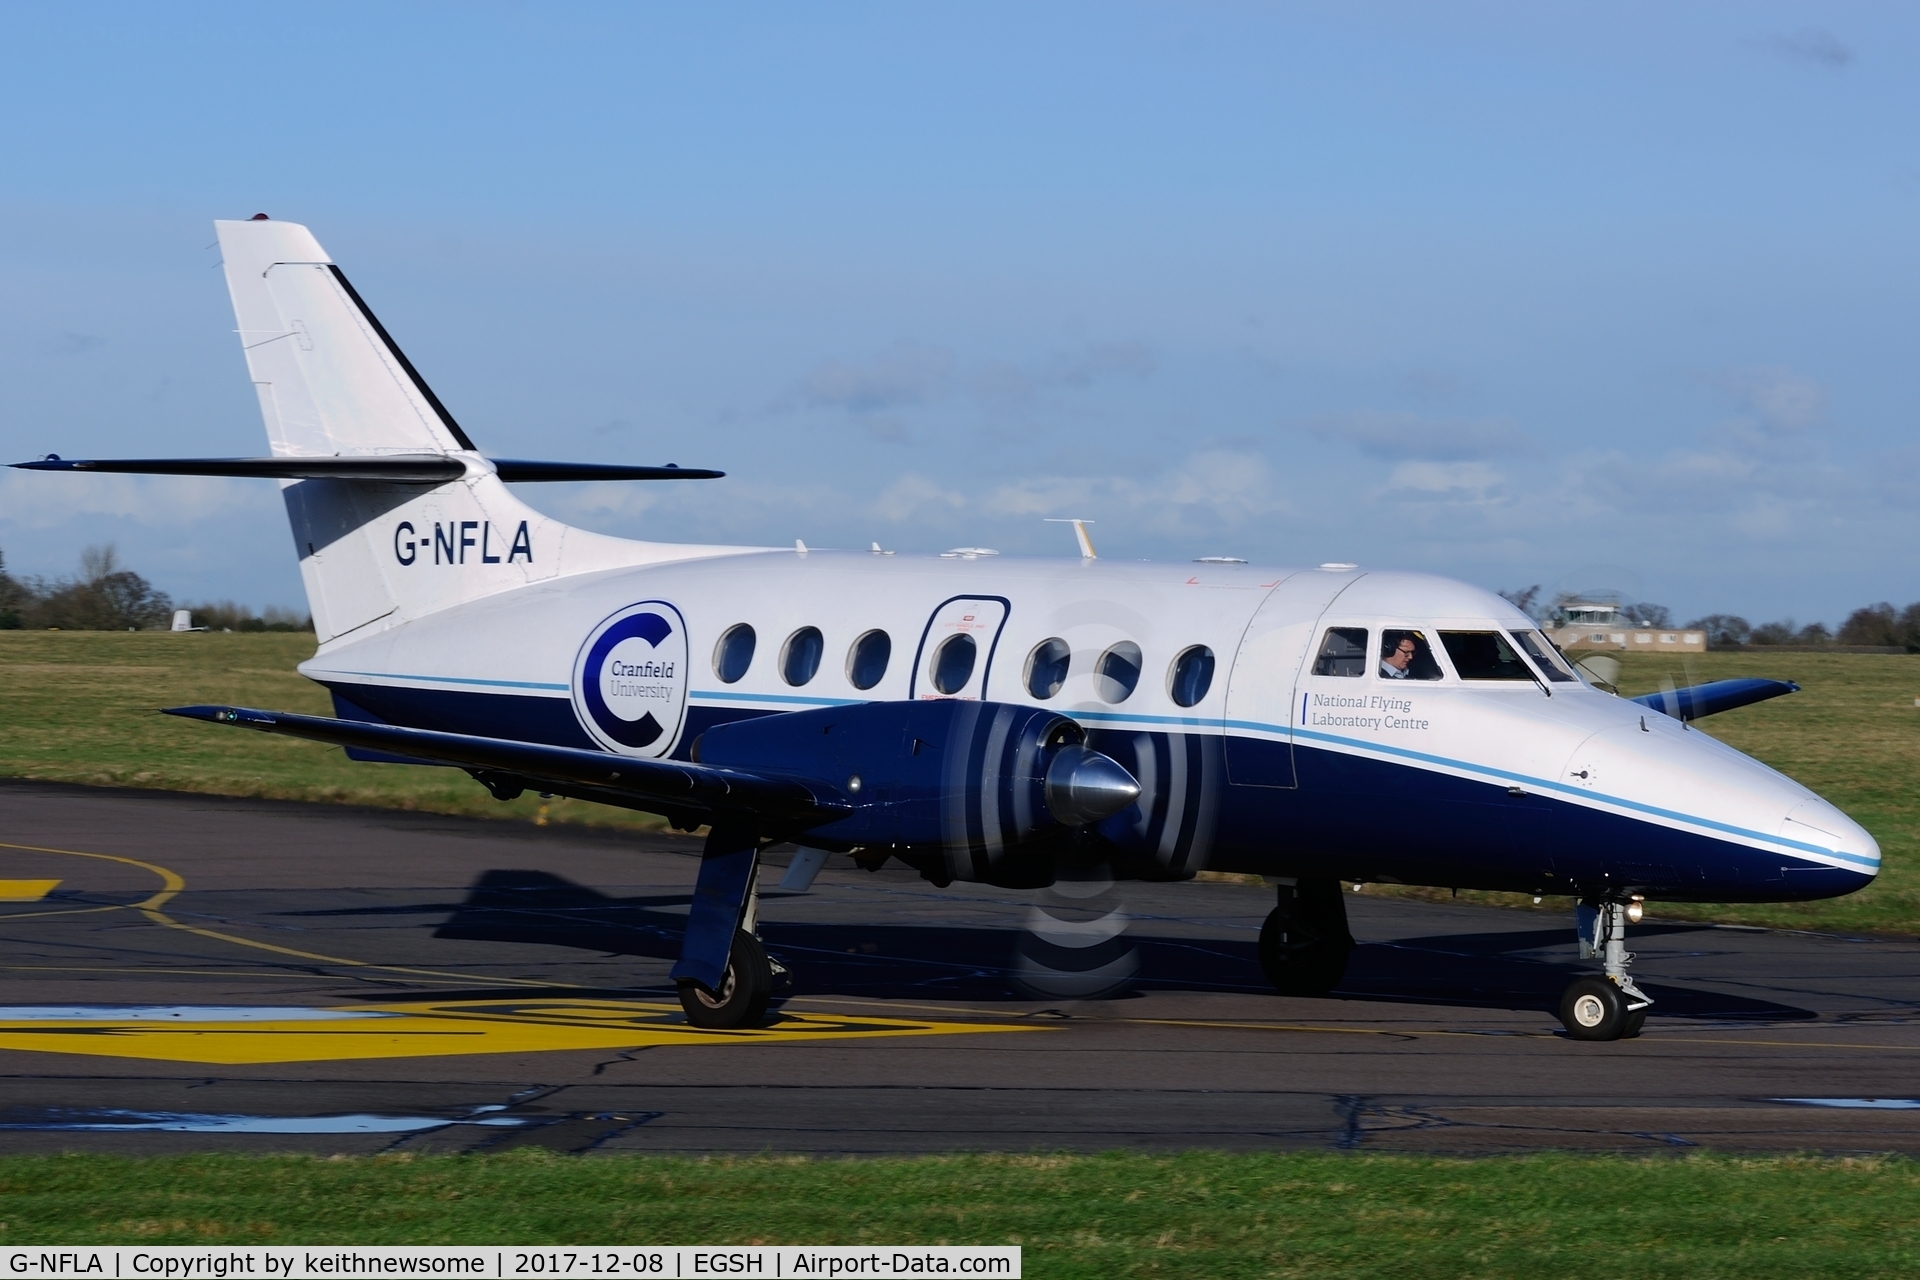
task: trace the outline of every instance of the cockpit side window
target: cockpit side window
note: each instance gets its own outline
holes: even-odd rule
[[[1503,634],[1497,631],[1444,631],[1440,633],[1442,642],[1459,676],[1464,680],[1498,680],[1531,681],[1537,679]]]
[[[1549,680],[1557,683],[1574,682],[1578,679],[1569,668],[1556,648],[1539,632],[1532,630],[1512,631],[1513,639]]]
[[[1365,674],[1368,655],[1368,631],[1363,628],[1333,627],[1327,630],[1311,673],[1320,676],[1360,677]]]
[[[1424,633],[1418,630],[1389,628],[1382,632],[1378,673],[1382,678],[1433,681],[1443,679],[1443,672]]]

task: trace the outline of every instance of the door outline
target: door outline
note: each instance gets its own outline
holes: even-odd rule
[[[1279,740],[1263,739],[1241,741],[1269,741],[1284,748],[1286,781],[1266,781],[1259,777],[1244,746],[1236,753],[1233,723],[1235,680],[1249,648],[1249,639],[1261,616],[1288,584],[1311,581],[1305,571],[1290,575],[1275,585],[1250,619],[1234,656],[1223,712],[1223,754],[1228,785],[1269,789],[1298,790],[1299,776],[1295,754],[1296,732],[1300,727],[1295,705],[1302,687],[1303,673],[1310,667],[1315,649],[1329,615],[1346,590],[1366,575],[1360,574],[1342,584],[1318,608],[1311,611],[1311,621],[1307,625],[1302,655],[1286,680],[1287,697],[1284,722],[1273,727],[1282,730],[1285,736]],[[1234,765],[1236,754],[1240,756],[1242,776],[1236,778]]]
[[[911,670],[908,694],[909,700],[918,700],[918,682],[922,672],[922,662],[932,627],[944,609],[956,602],[974,600],[1000,604],[1002,615],[994,633],[980,678],[980,701],[987,701],[992,666],[999,642],[1011,613],[1011,604],[1008,598],[995,595],[965,593],[943,599],[928,615],[917,646]],[[936,695],[944,699],[951,695]]]

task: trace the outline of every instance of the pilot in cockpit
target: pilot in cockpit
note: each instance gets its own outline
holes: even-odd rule
[[[1388,633],[1384,652],[1380,665],[1380,676],[1391,679],[1406,679],[1417,648],[1412,638],[1403,633]]]
[[[1441,672],[1426,643],[1425,637],[1419,631],[1387,629],[1382,635],[1381,657],[1378,668],[1381,678],[1397,680],[1435,680],[1441,678]]]

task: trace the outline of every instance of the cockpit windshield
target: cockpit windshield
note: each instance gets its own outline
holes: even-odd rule
[[[1501,632],[1489,631],[1441,631],[1441,639],[1456,671],[1463,680],[1499,680],[1532,681],[1538,679]]]
[[[1577,678],[1553,645],[1536,630],[1524,630],[1510,633],[1520,647],[1550,681],[1558,683],[1576,682]]]

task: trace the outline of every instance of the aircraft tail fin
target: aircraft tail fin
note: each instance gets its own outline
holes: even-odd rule
[[[218,221],[216,227],[242,344],[275,456],[314,456],[471,451],[474,445],[307,228],[301,224],[257,218],[249,221]]]
[[[485,459],[306,226],[260,218],[215,223],[241,340],[269,437],[273,458],[66,462],[48,457],[36,468],[262,476],[279,479],[319,640],[357,639],[427,613],[556,576],[724,551],[624,540],[572,528],[530,509],[507,489],[504,480],[708,478],[721,473],[689,469]]]

